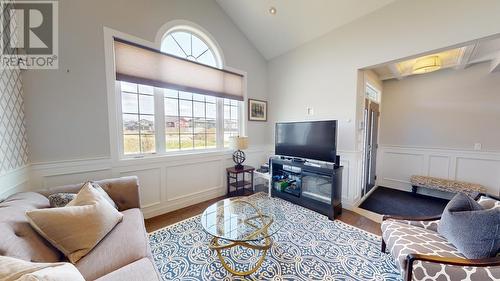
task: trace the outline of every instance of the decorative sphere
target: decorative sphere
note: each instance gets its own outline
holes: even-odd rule
[[[244,152],[240,150],[238,150],[233,153],[233,161],[237,164],[241,164],[245,161],[246,157]]]

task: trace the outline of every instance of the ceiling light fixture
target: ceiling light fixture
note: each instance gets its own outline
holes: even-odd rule
[[[440,69],[442,65],[441,60],[439,56],[428,56],[430,57],[426,57],[418,59],[417,60],[413,67],[413,74],[420,74],[432,72]]]
[[[276,8],[274,7],[270,7],[269,12],[271,15],[275,15],[277,12]]]

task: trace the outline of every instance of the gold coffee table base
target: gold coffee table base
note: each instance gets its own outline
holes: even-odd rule
[[[244,223],[255,228],[255,231],[242,240],[252,240],[259,236],[263,235],[264,245],[257,245],[244,241],[240,241],[230,242],[226,244],[220,244],[218,236],[212,239],[209,247],[217,252],[217,255],[221,263],[226,270],[231,273],[238,276],[244,276],[252,274],[259,269],[266,257],[268,249],[272,246],[273,242],[269,236],[267,231],[273,221],[271,217],[264,215],[252,204],[243,200],[238,200],[231,204],[242,203],[247,204],[256,209],[257,215],[246,219]],[[262,251],[261,256],[253,267],[246,271],[238,271],[230,267],[222,255],[222,251],[230,249],[237,246]],[[255,220],[253,219],[260,219],[263,225],[261,228],[250,221]],[[269,221],[266,223],[265,219],[266,217]]]
[[[259,269],[265,259],[268,249],[272,246],[272,242],[271,238],[265,238],[265,245],[256,245],[250,244],[246,242],[232,242],[228,244],[223,245],[219,244],[219,238],[214,237],[211,242],[210,249],[216,250],[218,258],[225,269],[229,272],[235,275],[240,276],[250,275]],[[236,246],[240,246],[245,248],[249,248],[258,250],[262,250],[262,253],[259,259],[254,266],[250,269],[246,271],[238,271],[230,267],[222,255],[222,250],[229,249]]]

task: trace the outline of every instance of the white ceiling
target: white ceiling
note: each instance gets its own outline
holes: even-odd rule
[[[452,68],[457,69],[463,69],[472,64],[490,61],[492,65],[491,68],[491,72],[500,71],[499,61],[500,59],[500,38],[477,41],[467,46],[459,48],[451,49],[427,55],[423,57],[430,56],[440,56],[442,63],[442,69]],[[386,64],[373,68],[381,80],[396,79],[402,79],[407,76],[414,75],[412,70],[416,60],[422,57],[416,57],[407,60]]]
[[[379,9],[396,0],[215,0],[256,47],[266,59],[271,59],[299,46],[332,30]],[[275,7],[277,12],[274,16],[269,13],[270,7]]]

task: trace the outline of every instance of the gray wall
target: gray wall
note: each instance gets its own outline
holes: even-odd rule
[[[381,126],[380,143],[384,145],[395,145],[434,148],[446,148],[472,150],[475,143],[482,143],[483,150],[492,151],[500,151],[500,72],[489,73],[490,63],[481,63],[462,70],[455,70],[447,69],[427,74],[408,77],[402,80],[388,80],[383,83]]]
[[[358,69],[367,67],[453,45],[495,34],[500,33],[500,26],[497,19],[500,12],[500,1],[490,0],[475,1],[471,0],[400,0],[362,18],[331,32],[269,62],[269,77],[270,109],[272,121],[334,118],[340,120],[339,149],[345,151],[361,151],[361,132],[357,129],[362,118],[363,100],[362,94],[357,94]],[[306,116],[306,107],[314,107],[315,116]],[[415,20],[424,17],[426,20]]]
[[[31,161],[35,163],[53,161],[105,157],[110,158],[109,136],[105,79],[103,31],[103,25],[153,42],[158,29],[167,22],[177,19],[188,20],[201,26],[214,36],[221,47],[224,54],[226,65],[248,72],[248,97],[267,100],[267,74],[266,61],[213,0],[153,0],[145,1],[129,0],[125,1],[115,0],[98,1],[94,0],[65,0],[59,2],[59,70],[28,71],[23,74],[28,135]],[[264,144],[270,142],[266,123],[249,122],[247,130],[251,144]]]

